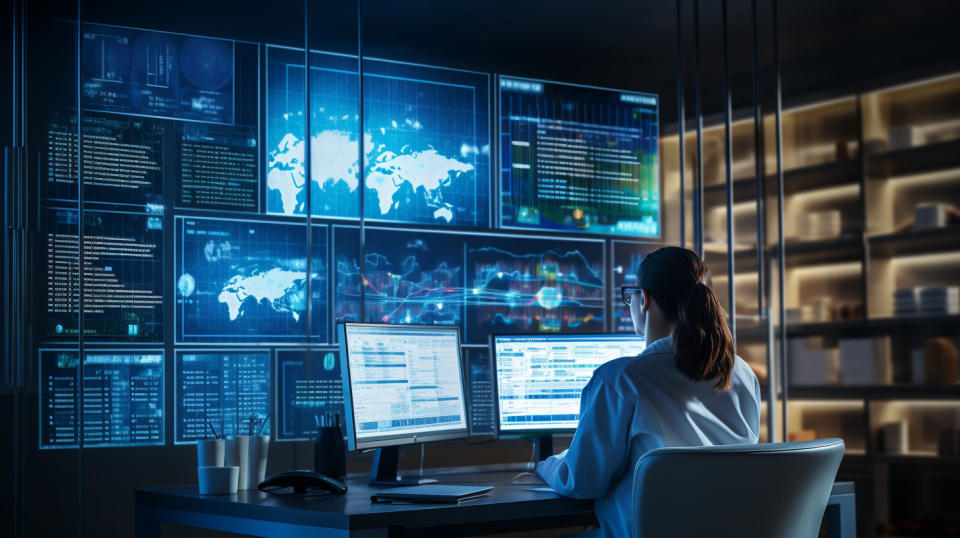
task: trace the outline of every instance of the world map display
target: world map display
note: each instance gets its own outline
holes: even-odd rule
[[[177,335],[179,341],[302,341],[306,339],[305,311],[307,302],[306,231],[303,225],[220,219],[177,218],[178,249],[177,256]],[[314,255],[310,268],[312,301],[311,337],[322,342],[326,337],[326,227],[314,226],[312,242]]]
[[[365,218],[374,220],[478,227],[488,224],[489,176],[488,75],[378,60],[364,60],[364,136]],[[307,156],[305,145],[305,86],[302,51],[272,47],[268,49],[267,145],[266,182],[268,214],[306,215],[309,189],[311,212],[317,216],[359,219],[359,111],[357,93],[357,58],[325,53],[311,53],[309,184],[306,180]]]

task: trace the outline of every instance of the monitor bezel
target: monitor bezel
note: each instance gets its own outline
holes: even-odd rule
[[[345,426],[348,451],[407,445],[426,442],[467,438],[470,434],[469,410],[466,396],[462,355],[461,332],[459,326],[443,325],[406,325],[354,322],[337,322],[337,329],[343,386]],[[445,330],[455,330],[457,337],[457,364],[460,382],[460,396],[464,412],[464,424],[462,428],[442,430],[420,434],[400,434],[384,435],[362,440],[357,439],[355,426],[348,343],[346,333],[348,327],[368,327],[405,329]]]
[[[622,338],[638,338],[644,340],[646,350],[646,339],[638,335],[629,333],[611,333],[607,332],[599,333],[588,333],[548,334],[540,333],[498,333],[490,335],[488,344],[490,349],[493,381],[495,424],[495,434],[498,439],[538,437],[555,434],[574,434],[578,428],[566,428],[512,429],[502,427],[500,409],[499,386],[499,375],[497,365],[497,357],[496,342],[498,338],[540,338],[549,339],[556,336],[579,338],[601,337]]]

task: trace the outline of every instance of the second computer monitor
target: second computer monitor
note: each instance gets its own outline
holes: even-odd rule
[[[468,437],[469,429],[460,356],[460,336],[458,327],[391,325],[344,323],[339,325],[340,354],[342,367],[348,446],[350,450],[401,445],[419,442]]]
[[[498,432],[502,434],[543,434],[574,431],[578,427],[581,393],[598,366],[620,357],[638,355],[645,347],[645,338],[627,334],[581,335],[499,335],[491,337],[494,360]]]

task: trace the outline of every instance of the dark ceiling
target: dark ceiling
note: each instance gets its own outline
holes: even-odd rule
[[[486,71],[662,93],[664,111],[675,107],[677,3],[673,0],[516,1],[362,0],[362,29],[365,55]],[[960,69],[960,2],[953,0],[780,0],[784,95],[787,102],[844,93]],[[307,29],[311,48],[355,53],[357,46],[357,5],[355,1],[325,2],[314,0],[165,0],[161,3],[81,0],[80,13],[85,20],[303,47]],[[735,107],[748,107],[751,101],[752,20],[751,0],[729,0],[727,7],[731,85]],[[719,83],[722,63],[721,0],[700,0],[700,45],[705,111],[719,111],[723,98]],[[768,97],[773,86],[772,57],[772,0],[756,0],[762,89]],[[682,0],[687,97],[692,101],[693,73],[693,0]],[[77,5],[64,0],[33,0],[27,4],[30,12],[76,19]],[[310,25],[304,25],[303,6],[309,7]],[[676,114],[664,113],[666,123]]]

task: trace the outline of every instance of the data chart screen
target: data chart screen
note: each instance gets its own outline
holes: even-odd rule
[[[167,149],[165,137],[167,129],[160,120],[146,118],[84,112],[81,132],[78,133],[76,110],[56,114],[47,125],[46,176],[43,183],[43,194],[47,201],[60,200],[76,202],[79,198],[77,184],[79,164],[77,148],[78,134],[82,136],[84,202],[131,206],[141,210],[147,205],[163,206],[162,190]]]
[[[466,330],[469,343],[486,343],[490,334],[539,332],[544,333],[599,332],[604,330],[605,308],[603,243],[598,241],[568,241],[555,239],[494,236],[476,236],[468,238],[465,251],[466,279],[465,299],[467,304]]]
[[[177,352],[175,366],[176,443],[182,443],[212,438],[214,431],[219,435],[246,435],[257,430],[260,422],[266,419],[271,414],[270,399],[270,353],[266,351],[238,351],[225,353],[199,350]],[[269,434],[271,427],[269,421],[262,429],[261,434]]]
[[[163,445],[164,441],[164,358],[162,351],[110,351],[87,351],[82,367],[82,438],[84,447]],[[81,388],[79,354],[76,350],[41,349],[40,354],[40,448],[67,448],[79,446]]]
[[[464,275],[464,240],[462,234],[434,233],[422,230],[391,230],[367,228],[366,232],[364,273],[361,279],[358,257],[359,229],[336,226],[334,233],[334,257],[336,265],[335,298],[338,321],[362,321],[378,323],[423,325],[449,325],[462,327],[465,314]],[[360,319],[360,301],[364,302],[364,319]]]
[[[189,120],[224,123],[232,123],[234,118],[235,46],[234,41],[98,24],[82,24],[81,103],[86,109]]]
[[[503,227],[650,237],[660,237],[660,194],[658,160],[658,99],[656,95],[501,76],[499,80],[501,184],[500,222]]]
[[[277,350],[277,380],[279,403],[277,407],[277,439],[305,439],[316,435],[318,424],[337,415],[341,424],[345,423],[340,360],[335,350]]]
[[[464,437],[468,435],[469,424],[466,409],[461,367],[459,330],[455,328],[386,326],[351,324],[341,324],[341,360],[345,374],[344,392],[348,409],[348,436],[361,449],[363,443],[406,438],[411,439]]]
[[[489,224],[490,170],[489,81],[488,74],[374,59],[364,59],[364,91],[365,217],[369,220],[477,227]],[[314,215],[358,219],[360,214],[359,177],[359,121],[357,59],[353,56],[316,52],[310,53],[310,144],[311,180],[305,181],[304,155],[305,111],[304,51],[269,46],[267,50],[266,209],[268,213],[291,215],[306,214],[308,188]]]
[[[178,182],[179,186],[176,203],[178,207],[230,211],[257,212],[259,208],[259,184],[258,135],[256,127],[234,126],[188,122],[181,122],[177,130],[180,147]]]
[[[337,321],[360,321],[396,324],[449,325],[462,327],[468,344],[485,344],[490,334],[539,332],[548,333],[596,333],[604,330],[605,310],[604,244],[596,240],[566,240],[553,237],[530,237],[366,228],[364,273],[360,271],[359,232],[356,228],[336,226],[333,235],[335,316]]]
[[[176,222],[176,316],[177,338],[179,342],[301,342],[307,339],[306,315],[307,241],[305,225],[260,221],[177,217]],[[327,227],[313,225],[311,247],[313,258],[310,266],[312,303],[311,322],[311,339],[327,341]]]
[[[556,335],[552,336],[494,336],[493,341],[497,394],[498,424],[500,432],[547,431],[576,430],[579,421],[581,392],[589,381],[597,367],[615,358],[638,355],[645,347],[645,340],[639,337],[624,335],[581,335],[567,336]]]
[[[161,252],[163,232],[161,215],[88,210],[84,212],[83,263],[83,283],[84,337],[96,341],[161,341],[163,318],[163,261]],[[46,290],[44,336],[51,341],[76,340],[79,334],[80,286],[80,263],[79,212],[74,209],[51,209],[44,210],[46,251]]]

